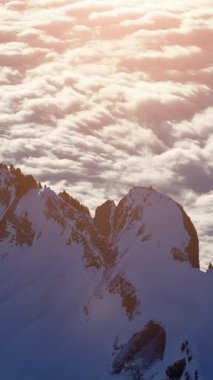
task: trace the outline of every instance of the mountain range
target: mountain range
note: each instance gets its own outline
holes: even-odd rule
[[[0,371],[2,380],[108,380],[112,379],[149,380],[211,380],[213,376],[212,354],[213,350],[213,271],[201,272],[199,268],[199,241],[195,227],[181,205],[152,188],[134,187],[116,204],[110,199],[97,208],[93,218],[87,208],[65,191],[57,194],[49,188],[43,186],[30,175],[24,175],[17,167],[0,164],[0,171]]]

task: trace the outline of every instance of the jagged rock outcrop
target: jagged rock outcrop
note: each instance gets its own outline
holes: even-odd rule
[[[158,323],[154,321],[149,321],[142,331],[135,333],[129,340],[120,350],[113,361],[112,368],[113,373],[117,374],[121,372],[125,368],[126,371],[136,370],[137,366],[137,372],[142,375],[143,373],[157,362],[163,360],[166,343],[166,333],[164,328]]]
[[[172,364],[168,365],[165,371],[166,379],[169,380],[179,380],[184,378],[186,380],[198,380],[199,376],[198,371],[196,367],[196,363],[193,363],[194,359],[188,340],[182,342],[180,349],[180,358],[175,361]]]
[[[96,209],[95,216],[93,220],[96,227],[99,233],[104,236],[109,237],[113,232],[113,227],[114,213],[116,208],[114,202],[109,200],[108,200]]]

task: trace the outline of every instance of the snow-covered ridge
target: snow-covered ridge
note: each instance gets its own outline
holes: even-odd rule
[[[141,244],[151,240],[160,246],[170,242],[170,253],[174,259],[188,261],[195,267],[199,267],[198,239],[194,226],[181,207],[168,197],[150,188],[135,187],[118,203],[117,208],[113,201],[108,201],[101,206],[97,208],[94,220],[91,219],[88,209],[73,198],[64,192],[57,195],[49,188],[42,189],[33,177],[23,175],[17,168],[2,166],[0,170],[0,190],[1,218],[2,241],[7,240],[18,245],[31,245],[45,233],[47,225],[54,222],[64,240],[64,244],[70,244],[74,241],[84,240],[86,251],[92,250],[91,245],[99,249],[104,260],[110,262],[115,258],[117,250],[123,252],[131,242],[137,241]],[[190,244],[194,248],[192,253],[189,248]],[[10,235],[16,234],[16,237]]]
[[[191,221],[181,206],[167,196],[149,188],[137,187],[130,190],[115,207],[114,201],[107,201],[97,209],[93,219],[87,208],[65,192],[58,194],[48,188],[43,188],[32,176],[25,176],[17,169],[3,165],[0,168],[0,321],[2,336],[0,347],[0,362],[3,380],[52,379],[66,380],[73,378],[78,380],[111,379],[162,379],[201,379],[210,380],[209,374],[213,371],[210,353],[213,349],[211,336],[213,316],[212,306],[213,302],[212,295],[213,275],[199,271],[199,258],[197,233]],[[10,360],[15,363],[13,367],[9,366]],[[84,366],[80,361],[84,357]],[[94,348],[90,351],[88,345]]]

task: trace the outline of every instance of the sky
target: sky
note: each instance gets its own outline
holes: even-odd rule
[[[57,191],[64,189],[89,207],[93,213],[95,208],[109,198],[118,201],[133,186],[152,186],[181,203],[195,225],[199,235],[201,264],[204,269],[213,258],[213,51],[213,0],[91,0],[0,0],[0,162],[12,163]]]

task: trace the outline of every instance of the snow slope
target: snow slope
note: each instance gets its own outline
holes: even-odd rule
[[[213,375],[212,353],[213,349],[213,270],[203,274],[199,269],[198,239],[195,229],[182,207],[166,196],[148,188],[134,188],[115,206],[112,201],[108,201],[97,209],[93,220],[87,209],[65,193],[57,195],[48,188],[43,188],[30,179],[26,181],[13,169],[1,165],[0,170],[0,336],[0,358],[1,380],[67,380],[152,379],[159,380],[174,379],[200,379],[211,380]]]

